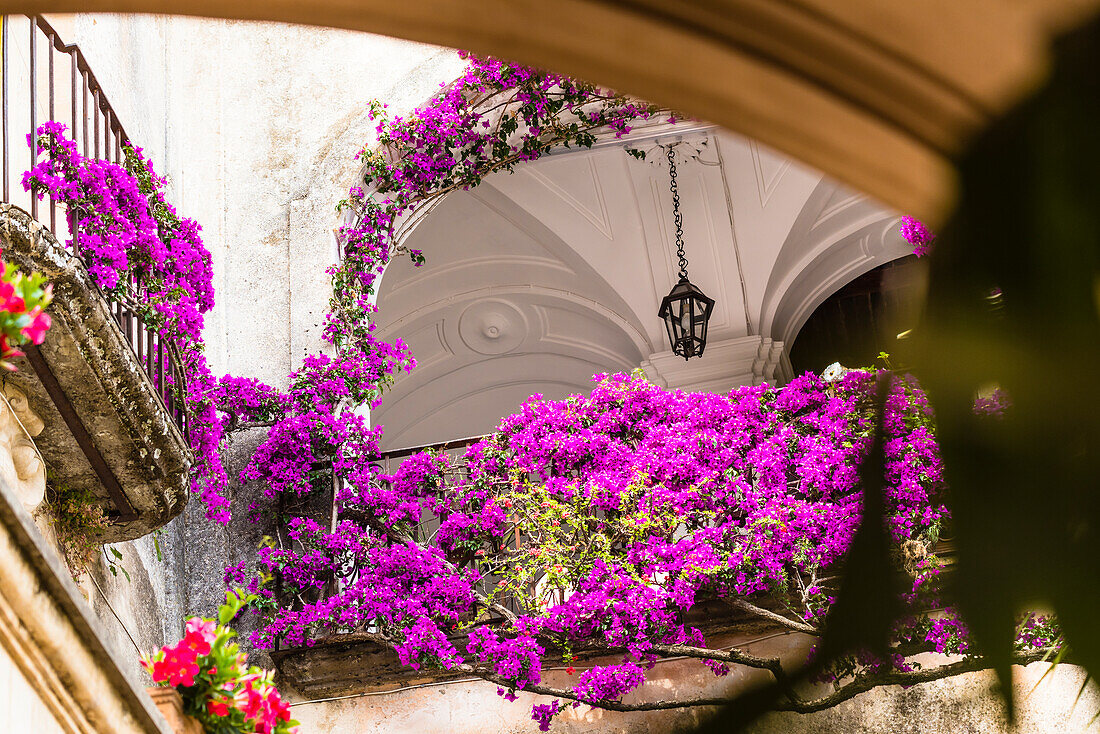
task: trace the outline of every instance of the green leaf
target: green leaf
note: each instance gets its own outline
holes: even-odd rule
[[[1039,605],[1052,607],[1076,662],[1095,678],[1100,671],[1100,584],[1100,496],[1095,487],[1099,475],[1100,385],[1088,366],[1100,363],[1100,326],[1095,289],[1100,275],[1100,138],[1095,134],[1100,118],[1095,102],[1100,96],[1100,24],[1094,23],[1057,43],[1055,68],[1047,88],[985,132],[960,162],[961,190],[958,212],[938,238],[932,255],[926,310],[913,338],[900,343],[933,399],[952,512],[958,558],[953,587],[961,613],[973,635],[975,648],[990,660],[1001,682],[1000,693],[1012,713],[1010,660],[1018,611]],[[1005,390],[1014,404],[1003,420],[989,420],[972,412],[974,394],[992,382]]]

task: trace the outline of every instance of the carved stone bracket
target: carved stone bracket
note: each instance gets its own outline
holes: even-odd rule
[[[44,499],[46,483],[45,462],[33,440],[44,428],[43,422],[31,409],[26,396],[22,391],[8,384],[0,384],[0,478],[13,488],[21,504],[28,513],[33,513]]]

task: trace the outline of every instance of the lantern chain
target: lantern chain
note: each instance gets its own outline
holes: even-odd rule
[[[666,150],[669,163],[670,183],[670,190],[672,194],[674,220],[676,232],[676,244],[679,263],[679,275],[682,280],[686,280],[688,263],[684,248],[682,221],[682,215],[680,211],[680,201],[678,191],[676,166],[674,161],[675,153],[674,145],[669,145]]]

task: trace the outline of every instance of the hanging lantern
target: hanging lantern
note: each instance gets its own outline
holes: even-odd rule
[[[662,301],[658,315],[664,321],[673,353],[688,359],[695,356],[702,356],[706,345],[707,327],[715,302],[689,281],[687,273],[687,261],[684,249],[682,223],[682,216],[679,209],[679,202],[673,146],[669,145],[667,151],[670,170],[670,187],[673,198],[673,208],[679,264],[679,281]]]
[[[694,356],[702,356],[706,344],[707,326],[715,301],[705,295],[682,274],[681,278],[662,302],[658,316],[664,320],[673,352],[687,360]]]

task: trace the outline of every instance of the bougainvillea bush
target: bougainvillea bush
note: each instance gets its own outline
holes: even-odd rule
[[[79,253],[95,283],[113,298],[131,304],[146,324],[164,334],[178,355],[187,383],[174,386],[189,414],[189,436],[195,456],[193,487],[205,500],[210,518],[228,522],[227,478],[219,455],[223,431],[214,403],[216,384],[204,356],[202,335],[203,317],[214,305],[210,254],[201,241],[199,225],[193,220],[179,217],[164,195],[166,180],[156,175],[141,149],[127,143],[123,147],[125,159],[122,165],[81,155],[76,144],[66,136],[66,125],[50,120],[27,139],[38,156],[38,163],[23,175],[23,186],[41,200],[48,194],[68,208],[76,236],[64,244]]]
[[[808,374],[783,387],[742,387],[726,395],[662,390],[638,374],[603,376],[590,394],[552,402],[535,396],[459,459],[426,452],[409,457],[393,475],[351,474],[338,497],[340,517],[335,532],[306,518],[291,521],[292,547],[264,547],[252,590],[268,599],[263,625],[251,637],[255,645],[310,645],[326,636],[353,632],[390,646],[407,666],[477,675],[499,684],[503,695],[519,689],[557,696],[559,702],[536,707],[533,714],[544,724],[567,703],[631,709],[621,698],[644,682],[646,669],[664,656],[694,656],[721,676],[735,663],[765,668],[782,675],[778,660],[707,648],[701,622],[709,615],[748,614],[792,631],[818,636],[826,626],[840,568],[860,520],[859,462],[872,441],[876,376],[873,371],[847,371],[831,382]],[[910,575],[909,617],[898,624],[896,658],[882,661],[864,655],[838,661],[831,675],[837,681],[910,673],[920,668],[911,656],[924,652],[965,652],[965,630],[950,610],[927,614],[938,605],[940,561],[933,551],[946,518],[941,468],[927,399],[910,377],[893,379],[884,410],[885,502],[898,573]],[[610,654],[619,658],[615,663],[590,665],[569,688],[544,685],[541,672],[546,662]],[[792,691],[786,707],[814,711],[844,698],[802,699]],[[294,605],[286,607],[263,580],[279,577]],[[665,702],[667,706],[700,704],[694,700]]]
[[[217,620],[193,617],[186,621],[184,637],[176,643],[142,658],[142,664],[158,685],[175,688],[182,697],[184,713],[199,720],[209,734],[296,734],[299,723],[291,718],[289,704],[283,701],[273,682],[273,672],[247,665],[247,657],[233,640],[237,633],[227,625],[244,606],[256,599],[240,589],[227,592],[227,603],[220,607]]]

